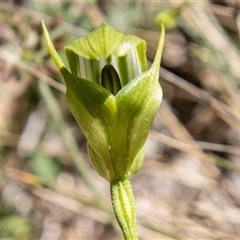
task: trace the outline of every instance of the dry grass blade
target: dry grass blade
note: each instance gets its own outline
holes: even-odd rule
[[[218,176],[218,172],[213,164],[206,160],[209,158],[207,156],[202,150],[194,141],[191,135],[187,130],[180,122],[169,108],[165,102],[163,100],[159,113],[161,118],[173,136],[184,144],[183,142],[188,143],[190,143],[192,147],[188,149],[188,153],[191,153],[193,157],[194,156],[199,160],[200,160],[202,164],[203,172],[208,176],[212,178],[216,178]]]
[[[15,65],[16,66],[20,69],[21,69],[27,72],[38,79],[41,80],[51,86],[55,88],[64,93],[66,92],[66,87],[62,84],[56,81],[44,74],[35,67],[30,66],[22,61],[17,59],[17,58],[13,53],[9,51],[4,49],[0,49],[0,58],[5,61]]]
[[[183,79],[172,73],[163,68],[161,68],[161,77],[165,80],[172,83],[177,86],[191,94],[193,97],[210,105],[214,111],[218,114],[218,116],[228,124],[235,130],[240,133],[240,122],[238,118],[234,115],[232,113],[231,109],[227,106],[206,92],[194,86]]]
[[[54,18],[48,15],[41,12],[32,10],[33,9],[26,8],[22,6],[16,6],[12,4],[1,3],[0,5],[0,9],[14,13],[15,12],[19,12],[17,13],[21,14],[34,18],[34,20],[40,23],[42,19],[49,24],[54,21]],[[72,34],[78,36],[86,36],[89,32],[79,27],[74,26],[74,25],[64,21],[61,21],[60,26],[64,31]],[[86,5],[85,4],[84,1],[82,4]]]
[[[193,154],[193,150],[197,151],[196,150],[196,148],[198,148],[202,150],[208,150],[213,151],[224,152],[237,155],[240,155],[240,149],[239,147],[229,146],[218,144],[203,142],[198,141],[188,142],[184,142],[165,135],[154,131],[150,131],[150,137],[162,143],[179,150],[190,154]],[[236,165],[230,162],[223,159],[220,162],[220,159],[217,159],[212,156],[212,157],[208,156],[207,158],[208,160],[213,162],[220,166],[240,174],[240,168]]]
[[[171,147],[178,149],[182,151],[189,152],[190,154],[191,150],[189,149],[194,148],[196,148],[196,146],[203,150],[208,150],[215,151],[224,152],[237,155],[240,155],[240,148],[238,147],[212,143],[206,142],[196,141],[192,142],[195,144],[192,144],[188,142],[184,142],[165,135],[157,132],[155,131],[151,131],[150,136],[165,144]]]

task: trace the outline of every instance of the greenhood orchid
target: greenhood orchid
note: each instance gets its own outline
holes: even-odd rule
[[[84,38],[77,39],[65,48],[70,70],[68,70],[54,48],[44,23],[42,23],[45,40],[52,58],[62,74],[67,88],[66,97],[67,104],[86,137],[88,144],[89,156],[94,167],[99,174],[110,182],[111,198],[115,215],[122,230],[125,239],[138,239],[136,220],[135,202],[129,179],[139,171],[143,161],[146,141],[151,125],[162,99],[162,92],[159,82],[159,71],[164,39],[164,28],[161,24],[160,38],[155,58],[151,67],[147,70],[146,44],[144,40],[134,36],[124,35],[114,30],[110,25],[103,23]]]
[[[64,79],[67,88],[66,97],[67,104],[86,137],[88,144],[89,153],[93,166],[99,174],[110,182],[122,178],[129,178],[140,170],[144,156],[144,146],[153,120],[161,102],[162,96],[162,92],[159,82],[159,71],[163,45],[164,35],[164,29],[162,25],[157,52],[152,66],[147,70],[146,47],[145,41],[135,36],[125,35],[114,30],[110,25],[103,23],[84,38],[77,39],[71,44],[65,47],[65,51],[69,63],[70,71],[66,68],[63,62],[58,55],[52,43],[44,23],[43,24],[43,30],[45,39],[50,53],[55,63],[59,69]]]

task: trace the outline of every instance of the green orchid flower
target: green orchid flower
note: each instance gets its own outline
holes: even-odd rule
[[[125,181],[138,172],[142,164],[144,156],[144,146],[151,127],[152,122],[159,107],[162,99],[162,92],[159,82],[159,71],[164,39],[164,28],[161,24],[161,29],[160,38],[156,55],[151,67],[147,70],[146,45],[145,41],[135,36],[125,35],[116,31],[109,25],[105,23],[101,24],[85,38],[81,38],[76,40],[65,48],[70,70],[66,68],[63,62],[58,55],[52,43],[44,23],[43,24],[43,30],[46,44],[53,59],[60,71],[64,79],[67,89],[66,96],[66,100],[70,110],[77,121],[87,139],[89,155],[93,166],[100,175],[111,183],[111,189],[113,204],[116,208],[120,206],[116,201],[120,189],[129,184]],[[130,239],[135,239],[137,234],[133,235],[127,233],[126,227],[120,218],[129,218],[115,211],[125,236],[131,236]],[[135,200],[130,197],[130,205]],[[129,193],[126,193],[126,198],[128,198]]]
[[[159,107],[162,97],[162,92],[159,82],[159,70],[163,41],[163,29],[162,31],[158,50],[154,61],[149,70],[147,70],[146,45],[144,41],[134,36],[124,35],[116,31],[106,23],[103,23],[85,38],[76,39],[72,44],[65,47],[66,54],[68,59],[71,73],[65,66],[55,50],[45,26],[43,25],[45,39],[51,55],[63,77],[67,88],[66,99],[69,107],[76,120],[87,138],[90,158],[97,172],[103,177],[109,181],[124,177],[129,177],[135,174],[141,168],[144,151],[144,144],[146,140],[154,117]]]

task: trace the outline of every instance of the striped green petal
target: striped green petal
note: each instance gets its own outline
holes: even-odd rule
[[[81,38],[76,40],[71,44],[65,47],[66,56],[67,56],[70,68],[73,75],[95,82],[101,85],[101,71],[105,65],[112,65],[116,70],[120,78],[121,84],[123,86],[125,85],[138,75],[147,70],[146,47],[145,41],[135,36],[128,35],[124,35],[118,32],[106,23],[103,23],[85,38]]]

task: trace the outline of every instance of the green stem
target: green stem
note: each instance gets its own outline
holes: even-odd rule
[[[115,215],[120,227],[121,227],[125,240],[137,240],[138,238],[136,223],[136,213],[135,202],[131,186],[129,179],[119,179],[121,180],[114,181],[110,183],[111,193],[111,198],[114,211]]]

